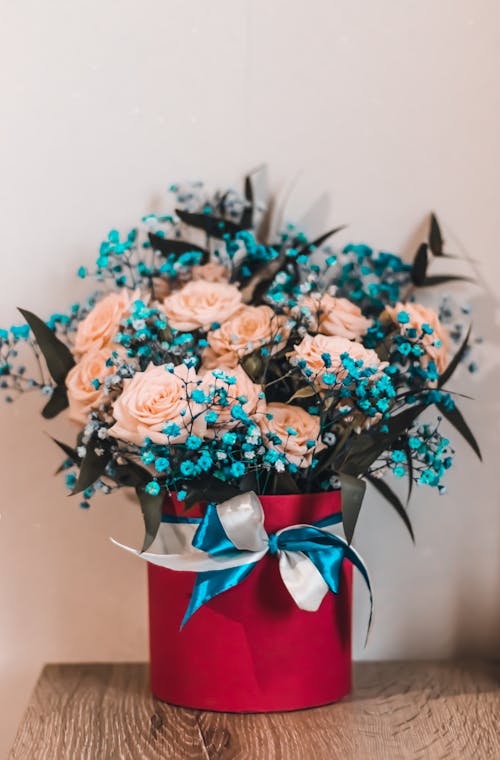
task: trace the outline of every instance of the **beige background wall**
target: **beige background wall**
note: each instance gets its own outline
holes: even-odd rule
[[[376,620],[369,646],[361,647],[367,603],[360,588],[357,600],[358,658],[446,657],[461,653],[500,653],[500,512],[498,500],[498,339],[500,155],[500,4],[494,0],[341,0],[302,2],[295,0],[162,0],[72,0],[0,0],[0,237],[1,275],[0,324],[11,324],[18,303],[46,315],[71,303],[77,265],[93,260],[99,242],[111,227],[128,228],[145,212],[162,209],[164,188],[177,179],[202,177],[213,183],[236,182],[245,170],[267,160],[275,188],[302,172],[290,209],[297,213],[322,190],[331,191],[330,223],[350,222],[348,237],[403,252],[430,208],[438,211],[453,250],[471,255],[481,287],[463,295],[474,303],[476,331],[486,338],[480,377],[463,374],[454,386],[480,399],[464,407],[486,454],[481,467],[458,441],[457,466],[449,480],[449,497],[440,499],[419,488],[411,510],[418,538],[415,550],[390,510],[373,497],[364,512],[356,542],[371,567],[376,597]],[[124,499],[100,500],[86,513],[65,496],[62,482],[51,477],[60,459],[44,433],[71,434],[63,420],[48,425],[35,416],[42,400],[29,396],[12,407],[0,406],[0,755],[9,742],[40,667],[44,661],[144,659],[147,655],[145,577],[144,565],[110,546],[110,534],[134,542],[140,524],[136,507]]]

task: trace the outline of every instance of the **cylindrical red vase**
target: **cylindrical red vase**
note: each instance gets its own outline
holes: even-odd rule
[[[351,688],[351,639],[352,567],[348,561],[344,561],[339,594],[327,593],[317,612],[308,612],[298,608],[281,580],[276,556],[266,555],[243,582],[206,603],[190,618],[181,631],[180,626],[190,598],[194,581],[194,573],[172,571],[152,564],[148,564],[151,671],[151,685],[154,696],[173,704],[206,710],[237,712],[260,712],[293,710],[331,703],[348,694]],[[270,533],[295,524],[312,523],[341,510],[340,491],[330,493],[269,496],[260,496],[265,514],[265,528]],[[182,513],[182,504],[173,502],[167,507],[169,512]],[[200,516],[200,512],[189,512],[190,516]]]

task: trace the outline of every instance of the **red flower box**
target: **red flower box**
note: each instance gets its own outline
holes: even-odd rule
[[[351,684],[351,639],[352,567],[349,561],[343,563],[339,594],[327,593],[316,613],[298,609],[283,583],[275,556],[266,555],[243,582],[203,605],[180,631],[180,625],[188,604],[194,581],[194,573],[173,571],[148,563],[151,670],[151,686],[155,696],[173,704],[199,709],[235,712],[259,712],[293,710],[326,704],[338,700],[350,692]],[[260,496],[265,514],[265,528],[270,533],[295,524],[311,523],[340,511],[341,501],[340,490],[331,493],[270,496]],[[171,514],[183,515],[183,504],[173,500],[164,509]],[[200,516],[201,512],[191,511],[189,516]]]

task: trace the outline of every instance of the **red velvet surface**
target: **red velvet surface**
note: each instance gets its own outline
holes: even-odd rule
[[[243,582],[207,603],[190,618],[183,630],[179,630],[191,593],[194,579],[193,573],[176,572],[148,564],[150,624],[151,684],[154,695],[170,703],[198,709],[234,712],[259,712],[293,710],[330,703],[344,697],[351,689],[351,636],[352,570],[350,562],[344,561],[339,595],[328,593],[317,612],[302,611],[296,606],[281,580],[275,556],[265,556]],[[271,532],[297,523],[310,523],[340,510],[340,492],[316,495],[262,496],[266,531]],[[173,501],[165,510],[180,514],[183,506]],[[189,516],[200,516],[191,511]]]

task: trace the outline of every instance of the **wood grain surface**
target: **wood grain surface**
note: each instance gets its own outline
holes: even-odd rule
[[[393,760],[441,760],[467,760],[500,759],[500,662],[465,662],[460,663],[396,662],[355,664],[355,687],[351,697],[334,705],[303,711],[262,715],[211,713],[174,707],[154,699],[149,693],[147,664],[101,664],[47,665],[41,673],[8,760],[189,760]]]

